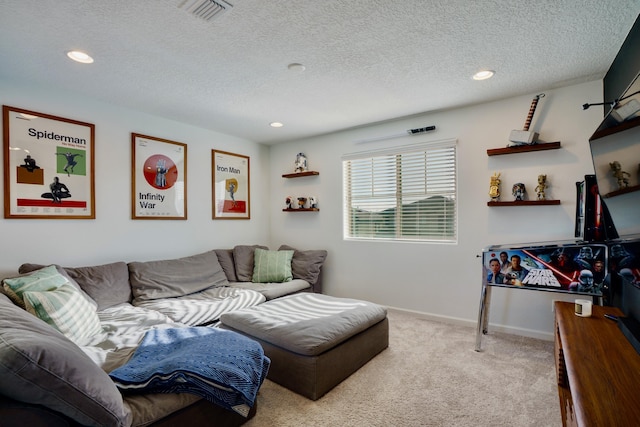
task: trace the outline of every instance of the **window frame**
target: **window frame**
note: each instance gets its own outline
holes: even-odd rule
[[[440,140],[387,148],[351,153],[342,156],[343,188],[343,240],[354,241],[399,242],[416,243],[456,244],[459,238],[458,215],[458,161],[457,138]],[[444,196],[443,203],[452,202],[452,212],[447,214],[453,216],[452,220],[443,226],[443,231],[440,237],[424,237],[417,235],[411,236],[409,232],[403,234],[404,228],[411,225],[411,220],[403,224],[401,219],[403,212],[411,202],[406,202],[402,206],[402,200],[411,199],[409,192],[402,193],[403,180],[398,178],[399,169],[395,169],[395,176],[390,172],[391,179],[395,182],[395,192],[393,196],[395,203],[392,208],[388,208],[383,210],[394,209],[393,218],[393,230],[394,236],[390,237],[363,235],[357,235],[353,230],[353,183],[351,177],[353,161],[372,161],[372,174],[375,174],[374,167],[374,159],[386,159],[398,168],[402,168],[403,156],[408,160],[412,160],[412,154],[420,157],[424,152],[425,170],[422,176],[425,183],[422,201],[435,196]],[[452,173],[452,178],[444,184],[452,188],[447,191],[430,191],[435,185],[429,186],[428,172],[429,166],[429,151],[435,152],[444,150],[451,149],[452,158],[450,167],[446,170]],[[372,175],[371,182],[364,185],[365,189],[369,184],[372,195],[368,200],[371,202],[376,199],[373,181],[376,175]],[[429,229],[418,228],[417,233],[427,233]],[[446,227],[453,230],[451,234],[446,232]],[[389,176],[377,175],[388,180]],[[419,172],[411,177],[420,176]]]

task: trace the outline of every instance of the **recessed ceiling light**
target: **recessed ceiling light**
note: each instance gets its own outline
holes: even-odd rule
[[[473,79],[476,80],[483,80],[491,78],[495,73],[494,71],[490,70],[482,70],[473,75]]]
[[[292,63],[288,65],[288,69],[292,71],[299,72],[303,72],[306,68],[303,64],[297,63]]]
[[[67,56],[71,59],[77,62],[88,64],[93,63],[94,61],[92,57],[85,53],[80,51],[69,51],[68,53],[67,51]]]
[[[283,123],[279,122],[274,122],[270,123],[270,126],[274,128],[279,128],[284,126]]]

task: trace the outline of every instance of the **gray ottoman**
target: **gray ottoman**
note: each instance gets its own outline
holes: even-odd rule
[[[389,326],[385,307],[372,303],[353,299],[337,298],[320,294],[302,293],[271,300],[260,305],[222,314],[220,327],[238,332],[254,339],[262,345],[265,353],[271,360],[271,365],[267,378],[295,392],[313,400],[317,400],[387,347]]]

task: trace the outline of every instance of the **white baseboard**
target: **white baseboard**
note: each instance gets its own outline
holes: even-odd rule
[[[464,326],[469,326],[477,329],[477,322],[466,319],[448,316],[439,315],[411,310],[404,309],[395,307],[387,306],[388,310],[412,315],[419,318]],[[553,341],[554,337],[553,333],[529,329],[489,323],[489,334],[492,332],[498,332],[521,336],[549,341]]]

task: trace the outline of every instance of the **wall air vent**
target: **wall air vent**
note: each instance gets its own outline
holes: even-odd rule
[[[178,8],[182,9],[205,21],[212,21],[231,9],[233,5],[225,1],[221,0],[179,0]]]

